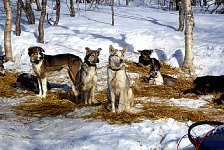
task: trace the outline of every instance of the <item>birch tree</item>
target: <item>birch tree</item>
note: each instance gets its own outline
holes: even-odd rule
[[[112,26],[114,26],[114,0],[111,0],[111,6],[112,18]]]
[[[29,23],[31,24],[35,24],[35,18],[34,13],[32,9],[32,7],[30,1],[31,0],[26,0],[26,5],[25,10],[27,17]]]
[[[12,11],[10,3],[10,0],[4,0],[3,3],[4,1],[4,6],[6,14],[5,26],[4,35],[4,44],[5,56],[5,60],[8,61],[13,61],[12,52],[11,40],[11,36],[12,20]]]
[[[179,26],[178,31],[181,31],[182,32],[184,28],[184,23],[185,15],[184,4],[184,0],[179,0],[178,4],[179,6]]]
[[[194,20],[193,13],[191,5],[191,0],[184,0],[185,19],[185,56],[184,61],[182,67],[183,70],[188,71],[190,72],[192,68],[193,64],[193,36]]]
[[[60,0],[56,0],[56,22],[55,20],[54,25],[58,25],[60,17]]]
[[[70,0],[70,17],[75,17],[75,13],[74,4],[73,0]]]
[[[41,8],[39,0],[35,0],[37,8],[37,11],[41,11]]]
[[[21,26],[20,28],[21,19],[22,7],[23,3],[22,0],[17,0],[17,9],[16,24],[16,36],[20,36],[21,32]]]
[[[43,28],[45,16],[46,16],[46,8],[47,0],[42,0],[42,4],[41,15],[39,20],[39,24],[38,29],[39,33],[38,42],[40,43],[44,43],[44,28]]]

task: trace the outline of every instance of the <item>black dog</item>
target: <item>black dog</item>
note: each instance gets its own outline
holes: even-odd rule
[[[5,71],[4,66],[5,58],[4,60],[5,56],[0,56],[0,76],[5,76]]]
[[[220,75],[222,76],[206,76],[198,77],[193,81],[194,87],[195,88],[185,90],[183,93],[184,94],[190,93],[194,93],[198,95],[204,95],[208,93],[218,92],[223,93],[224,91],[224,75]]]
[[[215,103],[218,105],[220,105],[224,104],[224,92],[221,96],[213,101]]]
[[[33,75],[27,73],[23,73],[19,75],[16,81],[16,87],[23,88],[21,89],[32,91],[36,93],[38,93],[39,89],[37,77]],[[47,84],[47,89],[50,90],[51,88],[50,84],[49,83],[48,81]]]
[[[151,64],[151,60],[150,60],[152,52],[154,51],[152,50],[138,50],[139,54],[140,52],[139,60],[137,64],[139,66],[146,66],[150,64]]]

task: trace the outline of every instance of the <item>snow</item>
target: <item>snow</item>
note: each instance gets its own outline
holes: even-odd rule
[[[138,57],[137,50],[146,49],[154,49],[153,56],[175,67],[179,67],[183,63],[184,55],[184,33],[176,30],[178,27],[178,12],[158,10],[156,6],[152,8],[148,1],[134,2],[127,6],[115,6],[115,26],[111,26],[111,8],[107,6],[99,6],[99,11],[85,11],[84,3],[79,5],[80,9],[76,14],[75,18],[69,17],[69,11],[65,1],[61,1],[61,14],[59,25],[55,26],[44,24],[44,44],[37,43],[38,29],[38,24],[40,12],[35,11],[36,21],[36,25],[29,25],[26,20],[25,13],[22,14],[22,31],[21,36],[14,36],[15,26],[13,23],[12,42],[13,55],[15,58],[15,62],[7,62],[4,68],[24,72],[33,73],[27,52],[27,48],[31,46],[42,46],[47,54],[71,53],[79,56],[83,59],[85,52],[85,47],[89,47],[92,49],[102,48],[100,56],[100,62],[98,66],[103,68],[98,74],[102,80],[98,82],[98,90],[106,87],[106,67],[108,59],[109,50],[108,49],[110,44],[117,48],[128,47],[128,52],[125,59],[137,61]],[[109,125],[108,123],[98,120],[87,122],[81,118],[77,119],[78,115],[89,112],[89,108],[82,108],[71,113],[66,117],[60,116],[56,117],[34,118],[27,118],[26,122],[20,120],[20,117],[13,113],[9,107],[25,101],[27,97],[19,99],[0,98],[0,115],[7,115],[11,117],[6,120],[0,120],[0,149],[21,150],[39,149],[42,150],[52,149],[97,150],[121,150],[125,149],[132,150],[172,150],[176,149],[179,139],[187,133],[188,127],[193,122],[189,121],[182,123],[170,118],[153,121],[146,119],[139,123],[133,123],[129,125]],[[195,66],[195,70],[194,75],[198,76],[207,75],[224,75],[224,69],[223,63],[224,57],[224,26],[223,22],[224,16],[216,14],[205,14],[195,13],[194,43],[193,50],[195,56],[193,62]],[[193,108],[198,108],[206,104],[210,97],[205,96],[195,100],[185,98],[168,100],[171,105]],[[0,52],[4,50],[4,25],[5,15],[2,11],[0,14]],[[184,137],[179,145],[179,149],[188,150],[194,149],[187,137]],[[209,126],[202,126],[195,132],[202,135],[207,130],[212,128]],[[12,0],[13,14],[13,22],[15,23],[16,6],[16,2]],[[145,101],[162,101],[157,98],[149,98]],[[51,14],[51,2],[49,2],[47,9],[49,14]],[[0,9],[4,10],[3,3],[0,3]],[[61,78],[67,82],[62,74]]]

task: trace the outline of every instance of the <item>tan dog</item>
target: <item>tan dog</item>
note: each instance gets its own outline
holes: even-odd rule
[[[99,63],[99,57],[98,59],[101,49],[101,48],[96,49],[98,50],[91,50],[91,49],[87,47],[85,48],[86,52],[86,55],[84,59],[84,62],[81,67],[77,74],[75,83],[75,87],[73,87],[73,91],[75,96],[75,101],[78,103],[91,104],[95,104],[96,102],[94,95],[97,82],[96,65],[96,63]]]
[[[47,74],[51,73],[53,71],[59,71],[63,69],[63,68],[67,69],[70,77],[74,85],[75,83],[75,78],[77,73],[81,66],[82,62],[81,58],[72,54],[67,54],[49,55],[45,55],[44,52],[43,48],[39,47],[35,46],[37,47],[32,47],[28,48],[28,54],[30,58],[35,75],[37,76],[39,88],[39,94],[38,96],[42,98],[46,98],[47,88]]]
[[[124,62],[124,55],[128,49],[124,48],[121,50],[114,49],[113,46],[110,45],[109,50],[110,55],[109,58],[109,64],[107,69],[107,73],[108,77],[107,84],[108,88],[107,89],[107,93],[108,99],[111,104],[111,108],[112,112],[116,112],[129,111],[133,103],[134,96],[132,90],[130,86],[130,82],[128,77],[126,73],[126,70]]]

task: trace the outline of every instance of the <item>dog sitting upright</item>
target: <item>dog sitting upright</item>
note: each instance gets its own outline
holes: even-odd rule
[[[35,75],[37,76],[39,88],[39,94],[38,96],[42,98],[46,98],[47,88],[47,74],[51,73],[53,71],[59,71],[63,69],[64,68],[68,70],[68,73],[74,85],[75,83],[75,78],[77,73],[81,66],[82,62],[81,58],[72,54],[67,54],[49,55],[45,55],[44,53],[44,49],[40,47],[34,46],[36,47],[32,47],[28,48],[28,54],[30,58]]]
[[[128,77],[126,73],[126,70],[124,62],[124,55],[128,49],[124,48],[121,50],[114,49],[113,46],[110,45],[109,50],[110,55],[109,58],[109,64],[107,70],[107,77],[108,75],[107,84],[107,94],[108,100],[111,104],[111,108],[112,112],[119,112],[126,111],[130,111],[130,107],[132,106],[134,97],[132,90],[130,86],[130,82]]]
[[[139,66],[146,66],[150,64],[151,62],[150,61],[151,55],[153,51],[154,50],[138,50],[139,54],[140,52],[139,60],[137,64]]]
[[[5,76],[5,72],[4,65],[5,60],[4,57],[6,56],[0,56],[0,76]]]
[[[97,84],[96,63],[99,63],[99,57],[98,59],[101,50],[103,49],[99,48],[96,50],[91,50],[91,49],[87,47],[85,48],[86,52],[86,55],[84,59],[84,63],[81,65],[81,69],[78,72],[76,78],[75,85],[73,88],[73,92],[75,96],[75,101],[78,103],[91,104],[95,104],[96,102],[94,96],[96,85]]]

